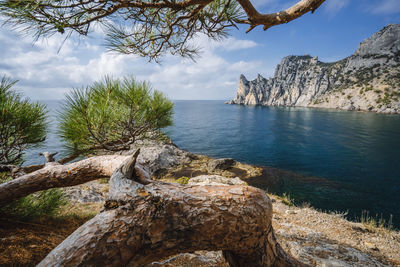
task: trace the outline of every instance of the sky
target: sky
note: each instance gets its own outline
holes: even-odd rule
[[[165,55],[160,63],[150,62],[145,58],[134,55],[125,55],[109,52],[103,45],[102,33],[95,30],[89,37],[72,38],[65,40],[65,36],[60,34],[34,42],[32,38],[5,26],[0,27],[0,76],[6,75],[15,80],[20,80],[14,88],[33,100],[62,99],[71,89],[84,87],[108,75],[116,78],[133,75],[136,79],[150,81],[154,88],[165,93],[172,100],[223,100],[232,99],[236,92],[240,74],[244,74],[249,80],[255,79],[259,73],[266,78],[273,76],[276,65],[287,55],[305,55],[318,56],[319,60],[326,62],[339,60],[352,54],[360,42],[388,24],[400,22],[400,0],[326,0],[319,9],[287,24],[276,26],[265,31],[259,26],[246,35],[244,26],[230,31],[231,36],[221,42],[213,42],[202,36],[198,36],[192,41],[201,47],[201,56],[194,61],[177,56]],[[262,13],[275,12],[288,7],[297,1],[284,0],[253,0],[254,5]]]

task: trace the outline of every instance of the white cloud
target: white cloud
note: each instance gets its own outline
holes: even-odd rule
[[[225,49],[227,51],[232,51],[246,49],[256,47],[258,44],[253,41],[249,40],[238,40],[231,37],[232,38],[228,38],[222,42],[219,43],[221,48]]]
[[[400,1],[398,0],[382,0],[378,1],[374,1],[374,3],[369,5],[367,8],[367,11],[374,14],[392,14],[399,13],[400,11]]]
[[[85,86],[107,74],[116,77],[122,77],[126,75],[133,75],[141,80],[149,80],[155,88],[164,92],[172,99],[229,99],[235,94],[238,77],[243,71],[257,73],[262,66],[262,61],[236,61],[223,58],[218,54],[223,51],[227,52],[255,48],[258,44],[249,40],[239,40],[231,37],[219,42],[214,42],[203,36],[198,37],[193,41],[203,48],[201,56],[196,62],[178,57],[166,56],[161,64],[149,63],[146,59],[133,55],[124,55],[106,52],[103,47],[96,44],[96,40],[77,39],[69,39],[64,42],[63,36],[55,36],[32,45],[31,41],[23,38],[0,28],[0,75],[5,74],[21,81],[16,86],[23,90],[26,95],[34,99],[60,99],[70,88]]]
[[[329,0],[323,3],[323,10],[332,16],[336,15],[340,10],[347,6],[350,2],[350,0]]]

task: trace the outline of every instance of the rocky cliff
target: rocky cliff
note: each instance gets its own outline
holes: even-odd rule
[[[304,56],[288,56],[282,59],[281,63],[277,66],[273,78],[265,79],[260,75],[254,80],[248,81],[244,75],[240,75],[238,90],[235,98],[227,103],[232,104],[288,106],[335,108],[350,110],[366,110],[387,113],[400,113],[400,24],[390,24],[360,43],[354,54],[340,61],[329,63],[319,62],[318,57]]]

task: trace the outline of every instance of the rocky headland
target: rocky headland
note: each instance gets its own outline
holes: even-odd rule
[[[345,110],[372,111],[380,113],[400,113],[400,24],[390,24],[361,42],[354,54],[340,61],[327,63],[319,61],[317,57],[313,57],[309,55],[299,56],[288,56],[282,59],[281,63],[277,66],[273,77],[268,79],[259,75],[255,80],[249,81],[244,75],[240,76],[237,94],[233,100],[226,102],[228,104],[309,107],[332,108]]]
[[[287,198],[268,194],[273,204],[273,224],[278,240],[285,250],[301,261],[312,266],[400,266],[400,233],[397,231],[346,220],[343,214],[321,212],[307,205],[296,206]],[[139,144],[141,151],[138,161],[147,166],[154,179],[186,185],[220,185],[247,184],[252,185],[252,178],[264,175],[267,180],[269,173],[259,167],[241,163],[230,159],[214,159],[206,156],[193,154],[180,149],[171,143],[161,143],[150,141]],[[0,249],[2,255],[0,259],[0,265],[14,264],[25,265],[34,265],[80,225],[44,222],[40,224],[20,224],[13,222],[0,230]],[[65,212],[75,210],[84,211],[93,216],[101,211],[108,194],[108,182],[106,178],[76,186],[64,188],[66,196],[71,200]],[[151,264],[148,266],[187,266],[191,267],[212,266],[228,266],[220,252],[195,251],[197,252],[180,254]],[[138,147],[133,147],[131,151],[124,152],[125,155],[131,153]]]

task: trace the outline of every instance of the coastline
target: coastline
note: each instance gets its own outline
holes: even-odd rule
[[[325,107],[320,104],[318,105],[301,106],[287,105],[279,105],[257,104],[252,104],[234,103],[233,100],[229,100],[224,102],[224,104],[231,105],[247,106],[254,107],[267,107],[286,108],[290,108],[311,109],[319,109],[329,111],[339,111],[348,112],[346,111],[365,113],[371,113],[387,115],[400,115],[400,111],[397,110],[392,112],[390,111],[385,110],[381,111],[377,110],[352,109],[347,109],[336,107],[337,108],[331,107]]]
[[[345,214],[332,212],[328,213],[319,211],[306,204],[295,206],[290,196],[279,196],[268,193],[273,205],[273,226],[277,237],[281,245],[296,258],[313,266],[323,266],[327,264],[335,264],[339,266],[375,266],[400,265],[400,232],[371,224],[352,222],[344,218]],[[170,141],[163,143],[151,141],[146,141],[120,154],[129,154],[138,147],[142,147],[138,161],[145,165],[155,179],[167,182],[186,184],[194,177],[198,177],[196,183],[205,184],[213,184],[252,183],[251,179],[261,176],[265,172],[263,168],[235,161],[231,159],[215,159],[207,156],[194,154],[180,149]],[[36,253],[30,264],[36,263],[75,229],[86,220],[82,220],[72,225],[50,223],[44,234],[43,229],[38,226],[16,224],[11,227],[9,223],[1,222],[0,235],[2,256],[8,254],[10,258],[6,256],[0,257],[0,264],[10,263],[14,256],[26,247],[25,235],[37,237],[28,241],[31,246],[39,249],[45,244],[45,248]],[[108,192],[108,185],[107,180],[101,179],[77,186],[69,187],[64,190],[70,201],[67,212],[71,212],[77,210],[86,212],[86,218],[88,212],[93,216],[101,211]],[[148,266],[227,266],[220,252],[197,252],[176,255],[168,259],[154,263]],[[13,246],[13,252],[3,250]],[[45,221],[41,223],[47,227],[48,223]],[[242,181],[234,178],[239,176]],[[19,240],[20,245],[14,244]],[[28,262],[19,262],[24,265]]]

